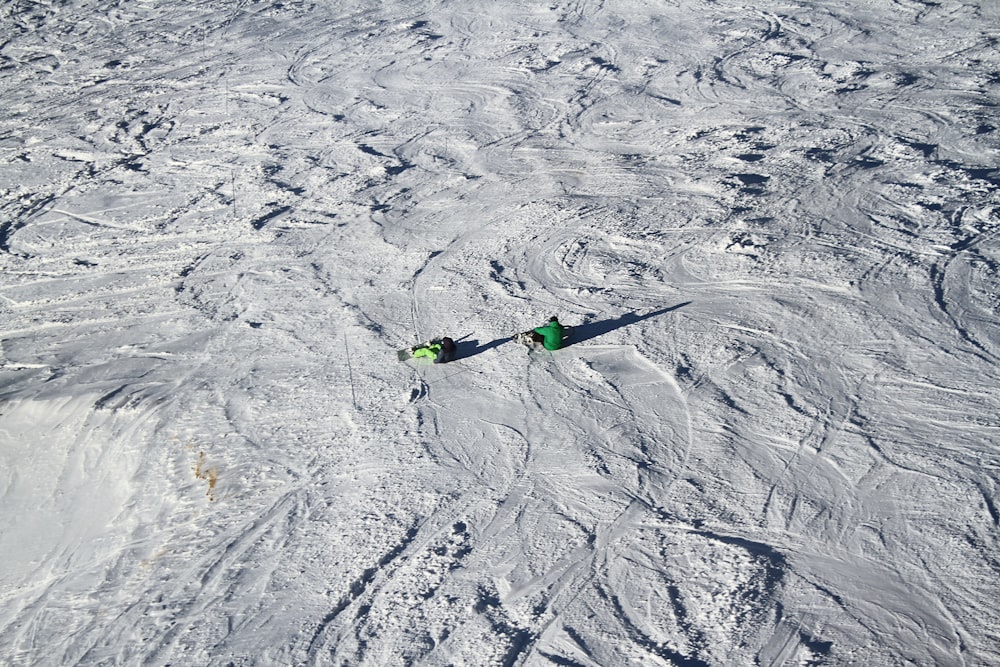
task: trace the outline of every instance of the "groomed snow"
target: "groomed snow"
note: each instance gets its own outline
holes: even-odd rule
[[[1000,665],[1000,228],[998,3],[967,0],[579,2],[13,0],[0,10],[0,663],[7,665],[420,665],[425,666]],[[555,315],[575,330],[571,346],[531,354],[508,338]],[[461,359],[447,365],[396,361],[395,350],[440,334],[458,339]]]

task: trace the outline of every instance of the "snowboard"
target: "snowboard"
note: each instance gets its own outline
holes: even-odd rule
[[[515,342],[531,347],[534,343],[533,331],[525,331],[527,332],[516,333],[512,338]]]

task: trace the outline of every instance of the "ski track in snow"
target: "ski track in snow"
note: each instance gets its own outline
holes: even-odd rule
[[[1,9],[0,118],[0,503],[0,662],[12,665],[902,665],[998,664],[998,442],[1000,323],[996,10],[990,3],[609,3],[277,2],[15,1]],[[569,348],[529,354],[508,339],[554,314],[575,329]],[[458,339],[461,359],[445,366],[395,361],[394,350],[439,334]]]

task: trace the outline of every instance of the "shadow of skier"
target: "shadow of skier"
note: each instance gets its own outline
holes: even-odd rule
[[[456,343],[457,351],[456,359],[472,357],[497,347],[506,342],[512,340],[508,337],[504,337],[492,341],[488,343],[480,344],[478,340],[461,341]]]
[[[692,303],[688,301],[642,315],[635,313],[629,313],[617,318],[588,323],[572,327],[572,332],[566,345],[574,345],[603,335],[622,327],[665,314],[681,308]]]
[[[603,335],[622,327],[665,314],[689,305],[688,301],[645,314],[628,313],[617,318],[599,321],[570,327],[571,333],[565,345],[574,345]],[[478,340],[465,340],[468,335],[456,341],[458,359],[472,357],[497,347],[512,340],[509,336],[496,339],[487,343],[480,344]]]

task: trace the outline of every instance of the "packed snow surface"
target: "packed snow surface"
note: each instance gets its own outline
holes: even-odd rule
[[[0,8],[0,657],[2,665],[414,665],[429,666],[1000,665],[1000,117],[1000,3],[968,0],[600,1],[11,0]],[[554,316],[575,329],[565,349],[532,353],[509,338]],[[461,359],[446,365],[396,361],[396,350],[441,334],[457,339]]]

